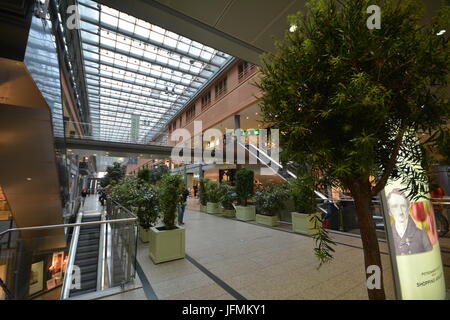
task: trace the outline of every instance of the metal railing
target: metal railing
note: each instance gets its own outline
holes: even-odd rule
[[[75,223],[71,223],[17,228],[13,228],[0,232],[0,264],[6,269],[2,287],[10,294],[4,298],[21,300],[32,299],[58,287],[62,285],[60,297],[64,299],[68,297],[72,283],[73,267],[76,251],[77,238],[81,227],[99,225],[110,231],[108,239],[109,243],[105,242],[104,247],[108,246],[114,251],[118,245],[127,250],[127,254],[107,257],[105,263],[112,265],[128,265],[123,276],[118,275],[109,279],[107,287],[122,285],[132,280],[135,276],[137,232],[137,217],[129,211],[115,203],[120,209],[121,214],[107,215],[104,221],[81,222],[81,218]],[[59,275],[65,277],[51,284],[54,278],[47,279],[47,273],[55,272],[53,268],[57,270]],[[55,260],[55,254],[61,252],[63,258],[68,250],[66,270],[62,260]],[[68,249],[64,231],[72,230],[72,240]],[[2,241],[7,236],[12,236],[12,241]],[[32,270],[31,274],[33,278],[30,281],[30,265]],[[115,281],[120,276],[121,282]],[[33,289],[28,290],[32,285]]]

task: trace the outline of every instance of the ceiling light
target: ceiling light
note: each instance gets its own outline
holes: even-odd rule
[[[438,36],[442,35],[446,33],[446,30],[444,29],[442,30],[440,30],[437,34]]]

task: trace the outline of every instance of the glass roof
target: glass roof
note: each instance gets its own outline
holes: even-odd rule
[[[172,118],[233,56],[224,53],[113,9],[89,0],[78,0],[81,18],[81,36],[89,104],[91,115],[93,139],[108,141],[147,143],[160,133]]]

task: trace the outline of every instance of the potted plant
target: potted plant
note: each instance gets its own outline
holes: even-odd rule
[[[158,208],[157,193],[154,187],[145,182],[141,178],[129,177],[125,177],[111,188],[111,197],[118,203],[137,215],[139,224],[139,237],[143,243],[148,242],[148,231],[151,226],[153,226],[158,218]]]
[[[288,190],[286,184],[280,184],[270,183],[266,186],[259,186],[256,191],[254,196],[258,213],[256,216],[256,222],[262,224],[272,226],[278,225],[278,218],[277,213],[286,206],[284,200],[287,200],[289,195]]]
[[[136,208],[135,212],[138,218],[139,224],[139,236],[141,241],[145,243],[149,241],[149,229],[154,226],[159,216],[159,210],[158,195],[157,191],[155,187],[147,184],[144,184],[135,190],[135,204]]]
[[[159,263],[179,259],[185,257],[185,229],[176,225],[175,220],[177,216],[177,208],[181,201],[181,197],[183,189],[183,178],[179,175],[172,175],[166,174],[158,183],[159,208],[162,219],[163,225],[156,227],[151,227],[149,234],[149,253],[150,257],[154,263]]]
[[[236,211],[236,217],[238,220],[247,221],[255,220],[256,211],[254,206],[248,206],[248,200],[253,196],[254,190],[254,172],[245,168],[238,171],[236,175],[236,192],[240,205],[235,207]]]
[[[199,191],[200,211],[203,212],[207,212],[207,205],[208,199],[207,195],[206,186],[209,180],[210,179],[202,178],[201,178],[199,182]]]
[[[313,184],[310,178],[304,177],[297,177],[299,178],[289,180],[290,192],[293,199],[295,211],[291,213],[292,221],[292,227],[294,232],[311,235],[317,235],[322,224],[321,214],[317,213],[317,209]]]
[[[207,202],[207,213],[216,214],[220,213],[219,206],[220,200],[220,196],[219,183],[215,181],[209,181],[206,185],[206,192],[208,201]]]
[[[227,217],[235,217],[235,210],[233,204],[233,203],[237,198],[235,188],[230,184],[226,182],[222,182],[220,185],[219,189],[220,197],[220,202],[222,207],[221,210],[222,214]]]

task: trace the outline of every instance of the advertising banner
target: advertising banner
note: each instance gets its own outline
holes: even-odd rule
[[[397,265],[392,268],[398,273],[393,277],[398,281],[397,286],[401,299],[406,300],[445,299],[446,295],[445,283],[440,248],[436,228],[433,206],[430,200],[429,190],[425,190],[413,199],[410,196],[409,186],[400,179],[389,181],[382,195],[383,205],[387,228],[386,232],[390,247],[391,261]]]

